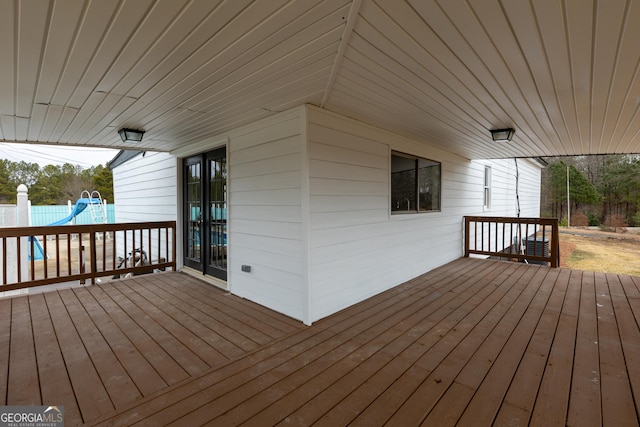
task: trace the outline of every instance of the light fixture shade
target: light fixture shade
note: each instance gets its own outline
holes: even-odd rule
[[[138,130],[134,130],[125,128],[121,128],[118,132],[123,142],[141,142],[144,132],[145,131]]]
[[[511,141],[516,131],[512,128],[507,128],[505,129],[494,129],[489,132],[491,132],[493,141]]]

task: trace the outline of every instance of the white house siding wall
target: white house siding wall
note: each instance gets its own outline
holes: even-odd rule
[[[353,120],[312,107],[308,107],[309,198],[310,202],[309,283],[310,318],[314,321],[392,287],[461,256],[462,252],[463,215],[515,215],[515,164],[513,160],[474,162]],[[441,212],[418,214],[390,215],[390,157],[391,149],[441,162],[442,184]],[[533,216],[539,192],[539,169],[530,162],[520,161],[520,206]],[[493,179],[493,204],[491,213],[483,212],[484,165],[492,166]]]
[[[177,162],[176,157],[168,153],[148,152],[142,153],[113,169],[115,216],[115,222],[175,221],[177,217]],[[124,250],[122,238],[118,238],[117,252],[118,256],[124,257],[132,248]],[[156,233],[152,233],[152,250],[157,247]],[[155,254],[152,251],[151,256],[155,259],[157,255],[166,257],[166,254]],[[126,239],[131,243],[131,236]]]
[[[304,135],[303,108],[301,107],[268,120],[264,120],[230,134],[228,151],[229,173],[229,249],[228,282],[231,292],[306,322],[306,242],[303,231],[302,210],[302,190],[304,181],[303,164]],[[241,265],[251,266],[251,272],[241,272]]]
[[[525,159],[501,159],[495,160],[472,161],[471,171],[475,184],[479,186],[478,193],[480,198],[478,203],[483,205],[484,173],[485,166],[489,166],[491,170],[491,200],[490,207],[476,213],[470,212],[466,215],[496,216],[521,217],[539,217],[540,213],[541,170],[542,165],[535,160]],[[475,225],[470,231],[471,241],[478,241],[480,234],[484,237],[483,248],[494,251],[504,250],[527,234],[533,234],[535,229],[523,225],[520,229],[513,227],[504,228],[490,223],[486,223],[481,226]]]
[[[474,170],[479,165],[477,180],[478,185],[483,188],[484,182],[484,166],[491,166],[491,204],[489,208],[484,210],[484,214],[490,216],[517,216],[518,204],[516,198],[516,190],[519,196],[520,217],[538,217],[540,213],[541,164],[529,159],[500,159],[496,160],[474,161],[472,163]],[[479,192],[478,196],[483,198],[483,192]],[[482,198],[479,203],[483,204]]]
[[[520,198],[521,217],[539,217],[541,213],[541,208],[540,204],[541,196],[541,175],[542,165],[535,160],[525,159],[517,159],[519,175],[519,187],[518,191],[521,196],[525,196]]]

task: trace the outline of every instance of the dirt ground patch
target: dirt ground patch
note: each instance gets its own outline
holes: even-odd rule
[[[640,276],[640,232],[636,229],[629,229],[625,232],[608,232],[595,229],[563,228],[560,232],[560,244],[561,266],[575,269],[615,273]]]

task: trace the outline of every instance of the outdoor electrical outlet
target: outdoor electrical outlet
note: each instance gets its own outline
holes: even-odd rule
[[[241,268],[242,271],[245,272],[250,273],[251,271],[251,266],[249,265],[242,265]]]

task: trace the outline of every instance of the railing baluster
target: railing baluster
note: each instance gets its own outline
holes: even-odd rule
[[[29,243],[30,264],[31,270],[31,280],[35,280],[35,266],[34,241],[34,237],[32,237]]]
[[[72,275],[71,251],[71,234],[67,233],[66,238],[67,236],[67,263],[68,275]]]
[[[162,228],[158,228],[158,239],[157,237],[158,244],[157,251],[158,255],[158,259],[162,258],[161,237]]]
[[[18,282],[22,282],[22,255],[21,240],[22,240],[20,235],[17,235],[16,241],[17,257],[17,276]]]
[[[78,248],[79,254],[78,252],[79,258],[79,272],[82,276],[85,272],[84,245],[83,247],[82,237],[82,233],[78,234],[79,243]],[[85,280],[83,276],[80,281],[81,284],[85,284]]]
[[[56,250],[55,248],[56,256],[56,277],[58,277],[61,275],[60,268],[60,243],[59,234],[55,234],[55,244]]]
[[[2,259],[3,271],[3,280],[2,285],[6,284],[8,280],[7,263],[7,241],[6,243],[7,238],[2,237],[2,248],[3,248],[2,252],[3,256],[2,255],[3,261]]]
[[[97,234],[95,230],[92,230],[89,235],[90,237],[89,241],[90,249],[90,257],[91,279],[91,284],[95,286],[95,281],[97,269],[97,253],[96,236]]]
[[[43,257],[44,275],[44,279],[48,278],[48,261],[47,256],[48,252],[47,247],[47,235],[43,235],[43,241],[42,245],[43,249]]]
[[[113,238],[112,239],[112,262],[111,266],[114,271],[117,267],[116,256],[117,258],[116,239],[116,232],[112,233]]]
[[[101,271],[105,271],[106,269],[106,252],[107,254],[106,248],[107,244],[106,243],[107,235],[106,231],[103,231],[99,233],[101,233],[102,249],[102,267]]]
[[[148,236],[148,246],[147,244],[148,250],[148,254],[147,254],[149,259],[152,259],[152,252],[153,254],[152,247],[152,230],[150,227],[147,234]]]
[[[474,250],[478,250],[478,235],[479,237],[478,228],[478,222],[474,222],[475,227],[474,228]]]

